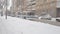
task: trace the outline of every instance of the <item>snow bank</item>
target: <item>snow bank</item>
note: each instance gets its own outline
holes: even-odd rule
[[[52,25],[46,24],[40,22],[36,22],[23,19],[20,18],[20,19],[14,17],[10,17],[8,16],[7,20],[3,17],[0,18],[0,34],[60,34],[60,27]]]

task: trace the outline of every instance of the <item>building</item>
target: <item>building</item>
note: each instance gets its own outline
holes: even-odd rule
[[[12,4],[10,8],[11,13],[16,15],[18,12],[22,12],[22,13],[26,14],[30,12],[30,13],[34,13],[39,16],[44,12],[48,13],[49,14],[53,17],[56,17],[56,0],[12,0],[11,2]]]
[[[37,4],[36,11],[37,9],[36,13],[38,11],[37,15],[38,13],[39,15],[43,12],[45,12],[49,14],[53,17],[56,17],[56,0],[37,0]]]
[[[56,5],[57,11],[57,17],[60,17],[60,0],[57,0],[57,7]]]
[[[23,9],[26,9],[22,11],[30,12],[34,12],[36,15],[40,16],[42,12],[45,12],[49,14],[53,17],[56,17],[56,2],[58,1],[54,0],[23,0],[26,2],[23,3],[24,7],[22,5]]]

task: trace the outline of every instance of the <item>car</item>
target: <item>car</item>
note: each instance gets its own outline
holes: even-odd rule
[[[18,18],[28,19],[29,20],[38,18],[38,16],[34,15],[17,15]]]
[[[56,21],[60,22],[60,17],[59,17],[55,19],[57,20]]]
[[[26,19],[30,20],[34,19],[38,19],[38,16],[34,15],[30,15],[32,16],[26,16]]]

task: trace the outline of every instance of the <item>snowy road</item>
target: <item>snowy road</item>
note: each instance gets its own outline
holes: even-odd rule
[[[30,20],[21,19],[13,17],[9,17],[8,15],[7,21],[4,17],[0,17],[0,34],[60,34],[60,27],[52,25],[39,22],[29,21]]]

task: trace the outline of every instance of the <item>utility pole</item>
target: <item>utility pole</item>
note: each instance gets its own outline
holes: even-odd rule
[[[5,15],[6,17],[5,18],[7,19],[7,0],[6,1],[6,10]]]

